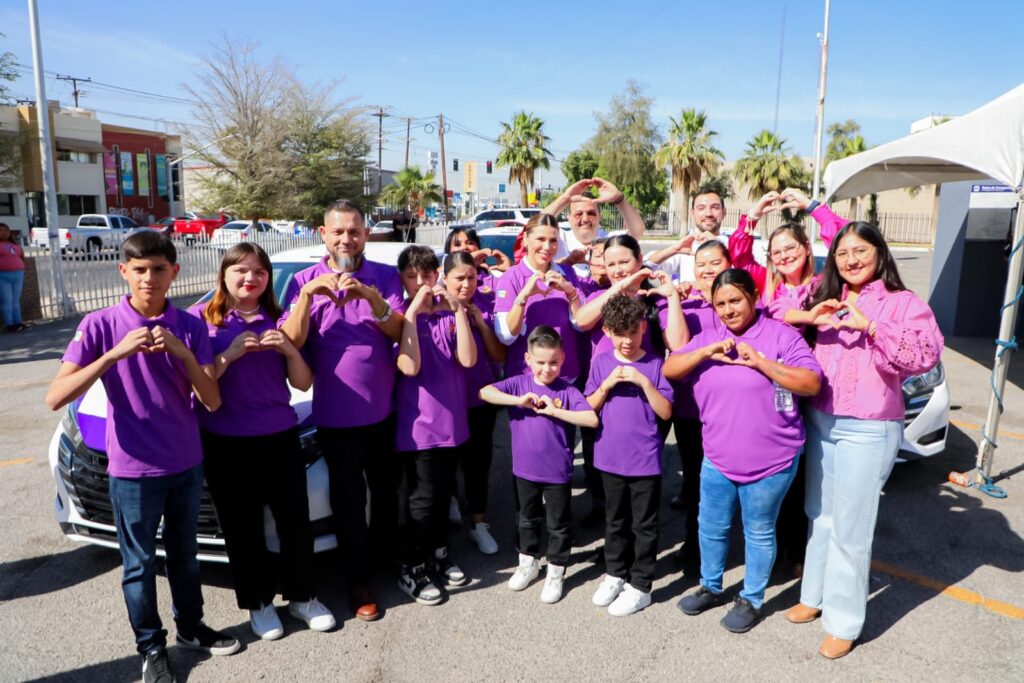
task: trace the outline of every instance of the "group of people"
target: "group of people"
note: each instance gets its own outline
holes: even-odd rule
[[[284,632],[273,601],[279,591],[292,615],[318,631],[332,629],[336,619],[316,597],[310,573],[313,546],[298,426],[287,388],[313,389],[311,418],[330,476],[330,501],[353,613],[367,622],[382,616],[370,586],[373,574],[397,571],[399,587],[419,604],[435,605],[469,579],[449,550],[449,513],[461,468],[471,539],[485,555],[499,551],[487,521],[489,476],[498,408],[508,408],[518,560],[507,587],[524,591],[546,568],[540,601],[559,602],[572,548],[571,482],[577,437],[582,442],[584,477],[593,506],[585,521],[604,523],[604,574],[591,599],[614,616],[628,616],[650,605],[657,558],[664,442],[673,427],[682,460],[683,488],[673,500],[687,510],[683,558],[701,585],[678,603],[684,613],[694,615],[728,602],[723,581],[730,525],[738,507],[746,540],[744,586],[721,623],[730,631],[744,633],[757,623],[776,554],[776,527],[796,548],[806,545],[800,601],[785,616],[794,623],[824,620],[823,656],[836,658],[850,651],[864,624],[871,545],[880,494],[902,439],[901,380],[936,365],[944,343],[928,307],[904,287],[885,241],[875,225],[845,221],[796,190],[766,194],[727,241],[720,233],[725,204],[714,191],[697,193],[690,210],[698,231],[645,258],[637,241],[644,223],[615,185],[598,178],[576,182],[524,227],[522,259],[515,263],[483,248],[471,229],[450,234],[442,261],[431,248],[410,244],[393,267],[364,258],[367,230],[358,205],[342,199],[329,206],[320,231],[328,254],[288,282],[283,311],[275,300],[270,260],[258,246],[242,242],[225,253],[213,298],[183,313],[165,295],[178,271],[173,243],[157,233],[143,232],[126,239],[120,270],[131,291],[118,305],[83,318],[46,399],[57,410],[102,380],[108,396],[107,445],[111,494],[124,568],[122,585],[146,680],[170,676],[155,590],[156,535],[160,517],[179,645],[230,655],[238,641],[203,624],[195,536],[204,470],[223,530],[237,601],[259,637],[273,640]],[[768,237],[766,267],[751,255],[757,221],[779,208],[802,208],[818,222],[829,251],[822,273],[815,274],[811,243],[800,224],[785,223]],[[280,540],[280,568],[266,561],[262,510],[269,505]],[[599,228],[602,203],[618,208],[626,230],[610,237]],[[567,209],[571,229],[560,229],[557,216]],[[803,470],[804,486],[787,495]]]

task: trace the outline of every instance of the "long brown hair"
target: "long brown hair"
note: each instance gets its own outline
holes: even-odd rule
[[[774,297],[777,288],[784,282],[784,278],[778,271],[771,257],[771,246],[774,239],[785,232],[789,232],[795,241],[803,246],[807,252],[806,260],[800,276],[800,283],[805,285],[810,283],[815,273],[815,263],[811,243],[803,226],[797,223],[791,222],[782,225],[775,229],[768,238],[767,247],[767,269],[763,296],[765,301],[771,301]]]
[[[268,279],[266,288],[259,298],[259,304],[267,316],[276,321],[282,313],[274,295],[272,266],[269,257],[263,249],[256,244],[248,242],[242,242],[232,247],[225,253],[219,268],[216,292],[204,311],[204,318],[211,324],[218,327],[223,326],[224,318],[228,311],[232,298],[227,290],[225,282],[225,275],[228,268],[241,262],[249,256],[254,255],[258,258],[261,267],[267,271]]]

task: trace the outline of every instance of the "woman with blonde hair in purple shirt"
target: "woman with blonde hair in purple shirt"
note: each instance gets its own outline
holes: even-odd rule
[[[785,617],[793,623],[807,623],[821,616],[827,636],[818,652],[831,660],[848,654],[861,632],[865,617],[872,543],[880,494],[895,461],[901,440],[904,411],[901,387],[905,378],[931,370],[939,361],[944,342],[930,307],[904,286],[890,250],[877,227],[867,222],[852,222],[839,231],[831,247],[820,282],[807,308],[829,301],[837,301],[836,311],[818,324],[814,352],[825,374],[821,392],[808,403],[806,448],[807,474],[805,508],[811,523],[799,604],[788,611]]]

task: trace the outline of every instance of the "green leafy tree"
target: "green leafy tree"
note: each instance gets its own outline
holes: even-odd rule
[[[714,192],[724,200],[734,198],[736,194],[733,182],[726,170],[713,174],[704,179],[693,192],[688,195],[688,199],[698,194],[709,192]]]
[[[561,165],[561,169],[569,184],[575,183],[580,180],[592,178],[596,174],[599,164],[598,160],[592,151],[582,148],[569,153]]]
[[[0,185],[12,183],[20,174],[20,146],[24,140],[19,130],[4,130],[0,125],[0,181]],[[0,106],[13,104],[14,100],[6,83],[15,82],[18,77],[15,55],[9,51],[0,53]],[[0,37],[6,37],[3,33]]]
[[[836,160],[848,157],[865,151],[870,148],[865,141],[864,137],[859,133],[860,127],[857,123],[849,119],[844,125],[834,124],[829,126],[828,131],[833,136],[829,143],[826,153],[826,161],[830,163]],[[877,223],[877,194],[868,194],[867,215],[868,222]],[[850,209],[851,217],[856,219],[859,212],[859,197],[850,198]]]
[[[842,150],[848,141],[853,137],[861,133],[861,125],[851,118],[842,123],[834,122],[827,127],[826,131],[830,138],[824,154],[826,162],[834,160],[839,158],[843,158]]]
[[[395,176],[394,183],[383,188],[379,200],[389,206],[397,208],[405,208],[413,215],[418,215],[420,209],[441,201],[441,187],[434,182],[435,174],[432,170],[424,175],[418,166],[414,165],[403,169]]]
[[[750,199],[756,200],[768,192],[773,191],[780,192],[788,187],[806,188],[808,175],[802,160],[786,146],[786,140],[766,129],[756,134],[747,144],[744,155],[735,163],[734,176],[742,185],[747,186]]]
[[[667,176],[653,160],[654,154],[663,141],[651,116],[652,99],[646,96],[638,83],[630,79],[623,92],[612,98],[608,111],[596,113],[597,130],[585,146],[597,157],[599,164],[596,175],[608,179],[622,190],[631,203],[644,215],[649,225],[653,223],[667,196]]]
[[[518,183],[520,190],[520,206],[527,206],[529,189],[533,187],[536,169],[550,169],[551,152],[546,146],[549,141],[543,130],[544,121],[530,113],[521,111],[514,114],[511,123],[502,122],[498,142],[501,148],[496,160],[497,166],[509,167],[509,181]]]
[[[682,226],[686,224],[688,199],[705,174],[714,174],[724,160],[724,153],[713,145],[713,138],[719,134],[707,128],[707,114],[703,111],[698,111],[694,108],[685,108],[678,119],[670,117],[671,124],[668,133],[668,139],[657,151],[654,156],[655,163],[660,167],[669,166],[671,173],[671,186],[675,201],[675,225]]]

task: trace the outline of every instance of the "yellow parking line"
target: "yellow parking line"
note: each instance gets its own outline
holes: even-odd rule
[[[940,594],[955,600],[968,604],[977,604],[994,613],[1013,619],[1024,621],[1024,609],[1011,604],[989,599],[975,592],[924,576],[916,574],[890,564],[875,560],[871,562],[873,569],[936,591]]]
[[[950,419],[950,423],[962,428],[980,431],[983,427],[982,425],[956,419]],[[1000,430],[998,432],[998,436],[1024,440],[1024,434],[1016,432]]]
[[[25,457],[23,458],[17,458],[4,461],[0,461],[0,467],[3,467],[21,464],[25,464],[31,462],[33,459],[30,457]]]

